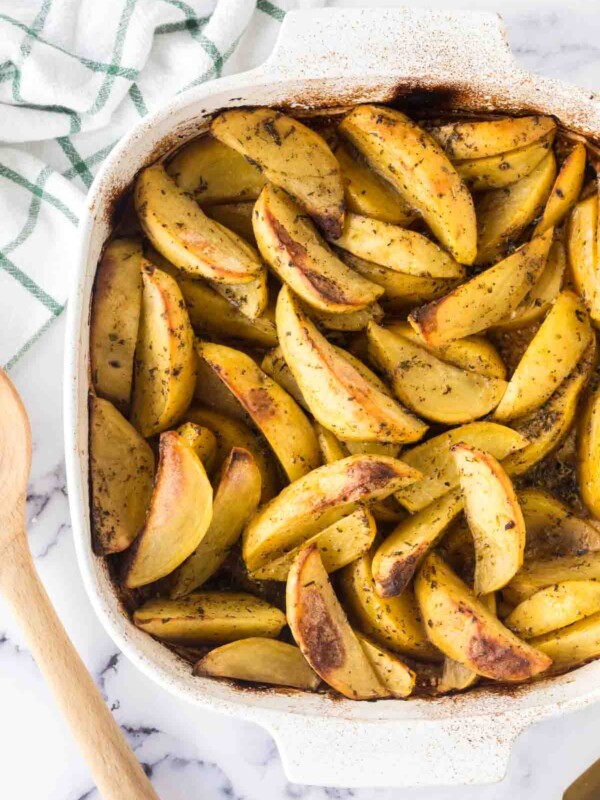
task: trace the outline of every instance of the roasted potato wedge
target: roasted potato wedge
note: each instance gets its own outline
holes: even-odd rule
[[[134,380],[131,409],[131,421],[144,437],[148,437],[165,430],[178,421],[185,412],[192,399],[196,378],[196,355],[194,349],[194,336],[181,292],[173,278],[146,261],[142,269],[143,285],[141,318],[135,355]]]
[[[186,444],[191,447],[204,465],[207,472],[210,473],[215,465],[217,453],[217,439],[213,432],[209,429],[192,422],[185,422],[177,429],[177,433]]]
[[[550,116],[525,116],[523,117],[511,117],[477,121],[458,121],[429,127],[429,132],[442,146],[450,158],[454,161],[473,159],[480,159],[505,153],[529,146],[555,132],[557,126]]]
[[[505,620],[505,624],[519,636],[525,639],[533,638],[570,625],[584,618],[600,612],[600,582],[589,580],[572,580],[554,584],[539,591],[520,603]]]
[[[257,513],[244,532],[243,554],[248,570],[252,572],[284,554],[332,524],[356,510],[358,505],[381,499],[420,477],[420,473],[408,467],[402,462],[385,456],[367,455],[354,455],[319,468],[290,484],[272,501]]]
[[[230,109],[216,116],[211,123],[211,131],[215,137],[238,152],[257,166],[271,183],[287,191],[327,234],[335,238],[341,231],[344,215],[344,187],[339,164],[323,138],[297,120],[268,108],[251,109]]]
[[[576,554],[541,560],[527,562],[503,591],[504,598],[510,603],[516,605],[540,590],[552,585],[572,580],[586,580],[600,581],[600,550],[583,554]]]
[[[212,650],[199,661],[194,668],[195,675],[234,679],[264,684],[287,686],[295,688],[314,691],[320,684],[320,679],[306,661],[299,648],[281,641],[260,637],[253,637],[235,641]]]
[[[557,672],[566,670],[582,664],[600,655],[600,613],[585,618],[569,626],[531,640],[530,643],[552,659],[552,671]]]
[[[254,637],[277,638],[286,623],[285,615],[280,610],[261,599],[243,592],[197,592],[177,600],[160,598],[149,600],[134,612],[133,618],[136,626],[157,638],[170,642],[187,645],[218,644]]]
[[[244,526],[257,509],[261,493],[261,479],[260,472],[250,452],[239,448],[233,448],[224,464],[213,502],[213,512],[211,522],[192,554],[185,560],[172,576],[169,583],[169,595],[173,598],[183,597],[204,584],[218,569],[241,534]]]
[[[373,669],[381,682],[389,691],[392,696],[398,698],[405,698],[412,693],[416,680],[416,674],[393,653],[381,646],[361,633],[354,631]]]
[[[355,107],[342,121],[338,129],[339,133],[348,139],[377,173],[394,187],[411,208],[419,212],[443,246],[462,264],[472,264],[476,254],[476,221],[472,198],[458,174],[439,145],[422,129],[402,113],[382,106],[365,105]]]
[[[288,577],[286,592],[286,601],[288,622],[294,637],[308,663],[324,681],[350,699],[373,699],[391,696],[390,692],[379,679],[361,644],[352,630],[343,609],[333,591],[316,545],[312,544],[301,549],[293,564]]]
[[[600,389],[596,389],[587,400],[580,423],[577,447],[578,451],[578,479],[581,498],[588,509],[596,518],[600,517],[600,476],[599,472],[600,456]]]
[[[242,314],[252,321],[257,320],[267,309],[269,298],[267,276],[266,270],[262,270],[257,277],[250,282],[242,284],[228,284],[212,282],[213,287],[220,294],[236,309]]]
[[[477,674],[492,679],[510,682],[526,680],[548,669],[552,662],[548,656],[518,638],[502,624],[456,575],[441,558],[431,552],[426,558],[415,580],[415,592],[426,626],[427,634],[434,645],[448,657],[457,661]]]
[[[556,227],[560,224],[577,201],[580,195],[583,183],[586,165],[586,149],[582,143],[577,143],[571,152],[565,159],[560,169],[540,220],[536,225],[535,233],[539,234],[552,227]]]
[[[134,359],[142,302],[142,251],[140,243],[136,239],[124,238],[111,241],[104,251],[97,270],[94,287],[90,325],[90,355],[92,382],[97,395],[110,401],[125,414],[128,410],[131,398]]]
[[[322,458],[323,464],[329,464],[342,459],[348,456],[349,452],[343,443],[339,441],[333,433],[319,423],[315,421],[315,428]]]
[[[213,492],[203,464],[192,448],[174,431],[167,431],[160,436],[159,463],[153,492],[144,526],[136,539],[128,558],[124,583],[127,588],[135,588],[149,584],[168,575],[186,559],[196,548],[210,525],[213,511]]]
[[[308,307],[306,310],[310,317],[316,321],[320,327],[330,330],[339,331],[356,332],[364,329],[370,321],[380,321],[384,315],[384,311],[378,303],[373,303],[372,305],[358,311],[340,314],[321,311]]]
[[[502,188],[510,185],[529,175],[539,164],[548,153],[554,137],[553,133],[533,144],[508,152],[486,157],[454,162],[455,167],[459,175],[472,190],[477,191]]]
[[[581,201],[575,206],[570,216],[567,231],[567,249],[570,272],[575,286],[578,292],[583,299],[595,325],[600,324],[600,291],[598,279],[600,267],[600,246],[598,240],[599,215],[598,210],[599,201],[597,191],[595,193]]]
[[[216,205],[212,205],[204,208],[205,213],[212,219],[229,229],[256,248],[256,241],[254,235],[252,220],[254,206],[254,202],[239,202]]]
[[[90,420],[90,478],[91,486],[93,547],[96,554],[105,555],[125,550],[136,537],[143,525],[146,513],[152,494],[154,470],[154,456],[151,448],[138,432],[109,401],[91,395],[89,400]]]

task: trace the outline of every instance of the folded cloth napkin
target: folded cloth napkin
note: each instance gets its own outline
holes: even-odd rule
[[[83,200],[97,169],[122,135],[143,116],[179,92],[214,78],[254,67],[266,58],[274,43],[281,21],[289,8],[325,5],[317,0],[87,0],[4,0],[0,6],[0,181],[0,366],[10,369],[63,311],[70,280],[70,267]]]

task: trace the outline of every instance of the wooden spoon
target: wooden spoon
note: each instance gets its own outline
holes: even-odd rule
[[[105,800],[158,800],[158,797],[112,716],[63,627],[38,576],[28,546],[25,519],[26,491],[31,462],[31,438],[28,417],[17,392],[4,372],[0,368],[0,589],[11,604],[37,664],[48,682],[89,766],[100,793]]]

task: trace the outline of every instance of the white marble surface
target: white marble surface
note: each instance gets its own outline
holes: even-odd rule
[[[42,579],[67,629],[142,762],[146,764],[163,800],[225,800],[229,798],[306,798],[346,797],[415,800],[514,800],[558,800],[567,784],[600,755],[600,708],[596,706],[570,716],[541,724],[523,735],[515,747],[506,779],[495,786],[428,790],[341,790],[293,785],[285,780],[273,741],[261,728],[193,708],[171,697],[147,680],[122,656],[100,626],[86,596],[78,572],[71,536],[63,465],[61,391],[64,320],[60,320],[12,373],[31,415],[34,440],[34,461],[28,506],[31,543]],[[7,608],[0,603],[0,796],[20,800],[98,800],[87,771],[22,640]],[[600,7],[589,0],[567,4],[546,0],[529,4],[516,0],[503,0],[502,7],[512,47],[528,68],[600,90]],[[498,9],[497,0],[484,0],[469,7]],[[456,6],[448,0],[431,1],[421,5]],[[376,5],[365,1],[338,5]]]

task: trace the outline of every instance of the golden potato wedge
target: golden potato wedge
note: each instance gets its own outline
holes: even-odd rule
[[[353,332],[363,330],[370,321],[380,321],[384,315],[384,311],[378,303],[373,303],[372,305],[358,311],[340,314],[322,311],[309,307],[306,310],[310,317],[318,323],[320,327],[336,331],[348,331]]]
[[[368,552],[339,572],[338,585],[345,604],[353,620],[362,632],[373,638],[377,643],[397,653],[408,655],[420,660],[429,661],[439,661],[442,657],[429,642],[422,622],[412,589],[408,588],[399,596],[382,599],[377,595],[372,575],[372,555]]]
[[[392,399],[363,377],[360,372],[327,341],[300,308],[287,287],[283,287],[279,294],[276,311],[277,330],[283,354],[309,408],[316,419],[342,439],[363,442],[415,442],[423,436],[427,428],[421,421],[408,413]]]
[[[599,203],[598,192],[593,194],[576,204],[570,216],[567,231],[567,248],[569,268],[576,289],[584,301],[592,319],[597,327],[600,322],[600,289],[598,280],[600,265],[600,246],[598,242],[598,228],[599,222],[598,207]]]
[[[463,508],[462,493],[455,488],[422,510],[402,521],[378,547],[373,558],[372,572],[377,594],[383,598],[400,595],[412,579],[413,575],[427,553],[436,543]]]
[[[536,237],[501,262],[480,273],[445,296],[413,311],[407,319],[428,345],[439,346],[484,330],[493,326],[517,308],[544,270],[552,239],[552,231],[548,231],[541,236]]]
[[[587,400],[580,423],[577,446],[579,491],[581,498],[588,509],[596,518],[600,517],[600,476],[599,472],[600,444],[600,389],[596,389]]]
[[[554,132],[530,145],[508,152],[492,156],[453,162],[459,175],[472,190],[477,191],[502,188],[508,186],[529,175],[539,164],[547,154],[552,145]]]
[[[147,508],[151,500],[154,471],[154,456],[151,448],[138,432],[109,401],[91,395],[89,401],[90,425],[90,464],[92,539],[95,554],[104,555],[125,550],[135,538],[143,526]]]
[[[308,405],[296,380],[285,359],[282,349],[278,346],[267,352],[261,362],[261,369],[284,389],[303,408],[308,411],[310,410]]]
[[[486,452],[501,461],[509,455],[527,445],[527,440],[519,433],[507,427],[486,421],[471,423],[443,433],[403,453],[403,460],[422,473],[422,479],[396,492],[396,496],[402,505],[412,512],[421,510],[450,490],[459,485],[459,476],[450,449],[453,444],[463,442]]]
[[[449,279],[460,279],[464,274],[464,267],[456,262],[447,252],[423,235],[396,225],[356,214],[349,213],[346,217],[341,235],[335,241],[336,246],[349,252],[356,257],[402,273],[422,277]]]
[[[209,135],[204,134],[177,151],[175,155],[166,165],[166,171],[183,191],[193,195],[199,203],[216,204],[255,200],[267,180],[258,167],[249,161],[240,153]]]
[[[346,204],[349,211],[386,222],[399,225],[409,225],[415,218],[415,214],[390,184],[382,180],[359,158],[354,158],[347,147],[339,142],[334,151],[336,157],[340,165],[345,191]]]
[[[387,376],[398,399],[416,414],[429,420],[450,425],[470,422],[487,414],[497,406],[506,390],[506,381],[459,368],[440,359],[429,350],[404,337],[374,323],[370,323],[367,330],[370,357]]]
[[[369,306],[383,294],[383,289],[349,268],[333,253],[310,220],[296,203],[282,190],[268,183],[255,204],[253,219],[254,230],[260,253],[273,271],[308,305],[323,311],[335,313],[347,313],[363,309]]]
[[[531,412],[545,403],[574,369],[588,347],[594,335],[585,305],[577,295],[569,290],[564,290],[557,298],[546,318],[528,346],[512,376],[500,403],[494,413],[494,419],[503,422],[517,418]]]
[[[320,464],[318,444],[311,424],[292,397],[262,371],[248,355],[232,348],[212,343],[204,342],[197,345],[198,356],[207,364],[240,403],[264,435],[283,467],[289,479],[294,481]]]
[[[218,205],[205,206],[203,210],[212,219],[229,229],[255,247],[256,247],[256,242],[253,229],[252,218],[254,206],[254,202],[240,202],[236,203],[229,203]]]
[[[600,612],[600,583],[592,580],[572,580],[554,584],[539,591],[520,603],[505,620],[505,624],[519,636],[525,639],[531,639],[570,625],[584,618]]]
[[[404,698],[412,693],[416,680],[416,674],[399,659],[397,655],[382,647],[361,633],[354,631],[373,669],[381,682],[390,692],[393,697]]]
[[[377,530],[373,515],[366,507],[360,507],[355,511],[307,540],[306,544],[317,544],[324,567],[328,573],[335,572],[358,558],[372,546]],[[258,580],[267,580],[286,581],[291,567],[299,552],[305,545],[303,544],[252,572],[251,577]]]
[[[477,225],[478,231],[476,264],[488,264],[499,260],[508,250],[511,244],[529,224],[533,222],[543,209],[552,190],[556,176],[556,160],[553,152],[549,151],[535,169],[528,175],[510,186],[483,193],[477,204]]]
[[[460,264],[472,264],[476,254],[476,219],[471,195],[442,149],[432,137],[402,113],[382,106],[364,105],[355,107],[342,121],[338,128],[339,133],[348,139],[379,175],[388,181],[411,207],[419,212],[440,242]]]
[[[494,457],[463,442],[452,445],[451,450],[460,478],[460,483],[464,499],[465,513],[474,541],[476,556],[474,591],[476,595],[489,594],[505,586],[513,577],[523,564],[526,534],[525,523],[515,491],[506,472]]]
[[[442,559],[434,553],[430,553],[426,558],[415,580],[415,591],[430,641],[448,657],[457,661],[477,674],[491,679],[511,682],[526,680],[548,669],[552,662],[548,656],[518,638],[498,620],[458,577]]]
[[[387,455],[394,458],[398,456],[401,448],[399,444],[391,443],[379,442],[357,441],[345,440],[343,444],[350,454],[368,454]]]
[[[173,278],[147,262],[142,267],[143,286],[141,318],[135,355],[134,380],[131,409],[131,422],[147,438],[166,429],[179,420],[191,402],[196,379],[196,355],[194,349],[194,336],[181,292]]]
[[[532,144],[548,136],[556,131],[556,125],[553,119],[547,116],[527,116],[523,117],[510,117],[477,121],[458,121],[430,127],[429,132],[441,145],[452,160],[479,159],[506,153]]]
[[[582,664],[600,655],[600,612],[583,619],[569,626],[530,640],[530,643],[552,659],[552,671],[557,672],[566,670]]]
[[[194,665],[194,675],[234,679],[264,684],[285,686],[312,691],[318,687],[321,681],[306,661],[299,648],[281,641],[260,637],[253,637],[235,641],[212,650]]]
[[[354,455],[314,470],[283,489],[278,496],[256,514],[244,532],[243,547],[243,556],[250,573],[297,546],[325,528],[356,510],[358,505],[382,499],[420,477],[420,473],[408,467],[402,462],[385,456],[369,455]]]
[[[95,277],[90,324],[90,356],[92,384],[97,395],[109,400],[123,412],[128,412],[131,397],[134,357],[142,303],[142,251],[140,243],[136,239],[125,238],[112,240],[103,252]]]
[[[586,165],[586,147],[581,143],[577,143],[562,164],[540,220],[537,224],[535,230],[536,235],[542,233],[549,228],[558,226],[563,220],[579,198],[583,184]]]
[[[194,450],[174,431],[167,431],[160,436],[159,461],[153,493],[144,526],[133,544],[127,564],[124,583],[127,588],[135,588],[149,584],[169,574],[184,561],[196,548],[210,525],[213,512],[213,492],[204,467]]]
[[[226,415],[243,423],[248,427],[253,427],[253,421],[243,406],[206,361],[201,358],[197,358],[197,376],[194,394],[194,400],[201,405]]]
[[[266,270],[262,270],[257,277],[250,282],[242,284],[228,284],[212,282],[214,290],[224,297],[229,304],[250,320],[255,321],[267,310],[269,300],[267,274]]]
[[[339,163],[323,138],[297,120],[268,108],[252,109],[230,109],[216,116],[211,123],[211,131],[214,136],[255,164],[271,183],[287,191],[327,234],[335,238],[341,231],[344,215],[344,188]]]
[[[343,443],[339,441],[333,433],[319,423],[315,421],[315,428],[322,458],[323,464],[329,464],[342,459],[348,456],[349,452]]]
[[[177,433],[186,444],[191,447],[204,465],[209,474],[215,465],[217,452],[217,439],[213,432],[209,429],[192,422],[185,422],[177,429]]]
[[[600,581],[600,551],[595,551],[584,554],[576,554],[541,560],[527,562],[503,591],[504,598],[509,602],[516,605],[540,590],[552,585],[572,580],[585,580]]]
[[[240,536],[244,526],[255,512],[259,504],[261,492],[261,479],[260,472],[250,452],[239,448],[234,447],[224,464],[213,502],[213,512],[211,521],[195,549],[174,573],[169,582],[169,595],[173,598],[183,597],[201,586],[217,571]]]
[[[178,600],[160,598],[149,600],[136,610],[133,615],[135,625],[155,637],[169,642],[190,645],[226,643],[252,637],[276,638],[287,622],[282,611],[262,600],[245,592],[196,592]]]
[[[176,267],[195,276],[210,279],[218,283],[237,284],[250,282],[258,276],[264,269],[257,252],[247,242],[219,223],[206,216],[191,196],[180,189],[161,164],[156,164],[143,170],[138,177],[135,186],[135,205],[142,228],[155,248]]]

